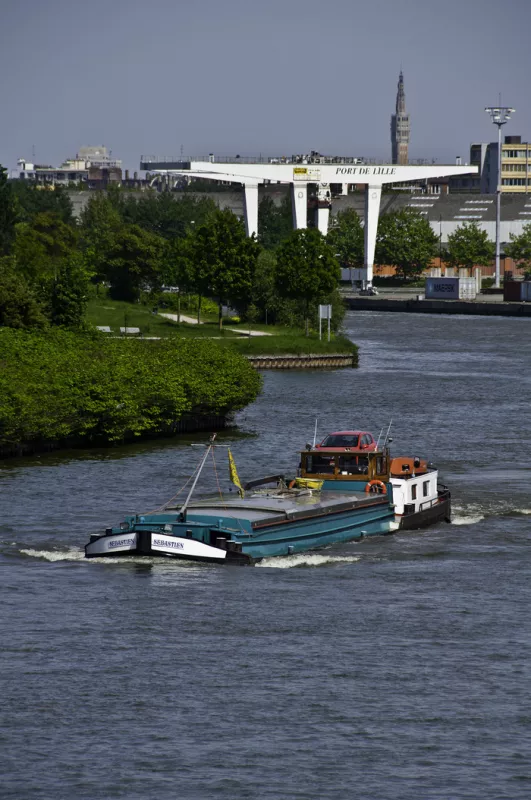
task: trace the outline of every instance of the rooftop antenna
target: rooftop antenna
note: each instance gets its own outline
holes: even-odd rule
[[[35,146],[33,143],[32,148],[32,160],[33,164],[35,164],[36,152]]]
[[[180,148],[181,162],[183,159],[183,153],[184,149],[183,144],[181,144]]]

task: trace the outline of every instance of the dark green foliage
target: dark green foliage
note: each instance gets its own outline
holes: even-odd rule
[[[7,179],[7,171],[0,164],[0,256],[9,253],[14,233],[14,227],[16,219],[15,201],[11,184]]]
[[[61,262],[72,255],[76,248],[78,238],[76,229],[62,221],[58,215],[52,212],[44,212],[36,215],[31,222],[17,224],[13,252],[16,258],[17,269],[32,283],[40,286],[45,279],[55,274]]]
[[[146,231],[136,225],[122,225],[114,235],[110,249],[107,255],[106,270],[106,276],[110,284],[110,295],[115,299],[133,301],[139,299],[142,289],[148,286],[152,289],[160,288],[162,263],[164,254],[164,240],[160,237]]]
[[[252,292],[251,290],[252,303],[257,313],[257,320],[273,322],[275,318],[276,313],[280,307],[281,301],[277,293],[275,283],[276,259],[275,255],[271,252],[267,250],[263,250],[259,255],[257,259],[253,277]],[[248,318],[244,305],[241,312]]]
[[[16,271],[13,257],[2,257],[0,261],[0,327],[25,328],[44,328],[48,323],[42,307],[33,293],[26,279]],[[4,332],[0,332],[1,337]]]
[[[7,449],[20,444],[69,442],[86,443],[96,441],[117,442],[132,438],[171,432],[173,424],[186,414],[209,413],[224,415],[243,407],[255,399],[260,389],[260,377],[244,358],[231,350],[221,348],[211,341],[188,340],[134,341],[105,338],[101,335],[83,335],[57,330],[44,334],[6,329],[1,332],[2,340],[0,379],[0,447]]]
[[[196,227],[206,224],[214,215],[217,209],[216,204],[210,198],[191,195],[178,199],[169,192],[157,193],[153,192],[138,198],[121,194],[114,204],[125,223],[135,224],[154,234],[160,235],[166,239],[180,238],[186,236],[189,231]]]
[[[531,269],[531,223],[524,225],[521,235],[510,234],[510,243],[505,246],[505,254],[514,260],[515,264],[526,271],[526,275]]]
[[[491,264],[494,257],[494,244],[489,241],[486,231],[480,229],[476,222],[470,222],[459,226],[454,232],[448,236],[448,244],[443,256],[444,262],[449,266],[456,268],[466,268],[471,269],[476,266]]]
[[[282,297],[302,302],[306,324],[306,333],[308,334],[312,306],[323,302],[338,285],[341,275],[339,265],[324,237],[317,229],[300,229],[292,232],[290,236],[278,249],[275,282],[277,292]]]
[[[17,216],[17,222],[31,222],[39,214],[49,212],[60,218],[66,224],[73,224],[73,207],[67,192],[63,187],[57,186],[53,189],[36,186],[24,180],[11,181],[12,190],[16,200]]]
[[[427,219],[411,208],[382,215],[379,220],[375,258],[377,264],[394,266],[399,276],[406,278],[416,278],[428,267],[437,253],[438,239],[433,232]]]
[[[363,267],[364,261],[364,231],[358,215],[355,210],[349,208],[337,214],[335,226],[330,230],[327,236],[327,241],[332,249],[335,256],[343,268]]]
[[[87,302],[89,287],[89,281],[80,256],[73,256],[62,262],[59,266],[49,289],[49,317],[52,325],[73,329],[79,329],[83,327],[84,317]]]
[[[243,223],[229,210],[218,211],[208,225],[201,226],[192,236],[189,249],[192,279],[191,288],[200,296],[211,295],[218,296],[220,328],[222,319],[221,308],[224,301],[238,303],[247,302],[250,298],[255,267],[260,249],[255,239],[246,237]]]
[[[258,239],[261,245],[267,250],[274,250],[289,236],[293,228],[293,222],[291,202],[289,197],[285,197],[279,207],[275,204],[273,200],[270,196],[266,196],[260,201],[258,212]]]
[[[114,245],[115,237],[122,224],[121,216],[110,198],[102,192],[95,192],[90,197],[81,215],[80,249],[86,261],[93,273],[95,282],[105,281],[108,277],[107,264],[110,251]]]

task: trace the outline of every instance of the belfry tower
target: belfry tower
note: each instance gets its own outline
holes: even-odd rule
[[[406,111],[403,74],[400,70],[396,101],[396,113],[391,116],[392,164],[408,165],[408,149],[410,134],[410,122],[409,115]]]

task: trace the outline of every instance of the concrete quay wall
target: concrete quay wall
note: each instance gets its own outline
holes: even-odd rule
[[[447,300],[389,299],[377,297],[367,297],[345,296],[344,300],[349,310],[368,311],[401,312],[440,314],[482,315],[491,316],[524,317],[531,318],[531,303],[492,302]]]

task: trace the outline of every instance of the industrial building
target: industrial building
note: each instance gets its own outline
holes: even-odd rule
[[[88,146],[80,148],[75,158],[65,160],[59,167],[36,164],[21,158],[17,162],[17,169],[11,172],[11,178],[29,181],[36,184],[50,186],[68,186],[74,184],[83,184],[92,189],[105,188],[110,185],[120,185],[122,181],[122,160],[113,159],[111,154],[105,146]]]
[[[498,142],[490,143],[473,143],[470,147],[470,165],[477,168],[477,173],[450,178],[449,187],[450,192],[475,192],[483,194],[496,194],[499,177],[498,172]],[[521,135],[505,136],[501,151],[501,194],[515,194],[527,195],[531,190],[531,142],[522,142]]]

